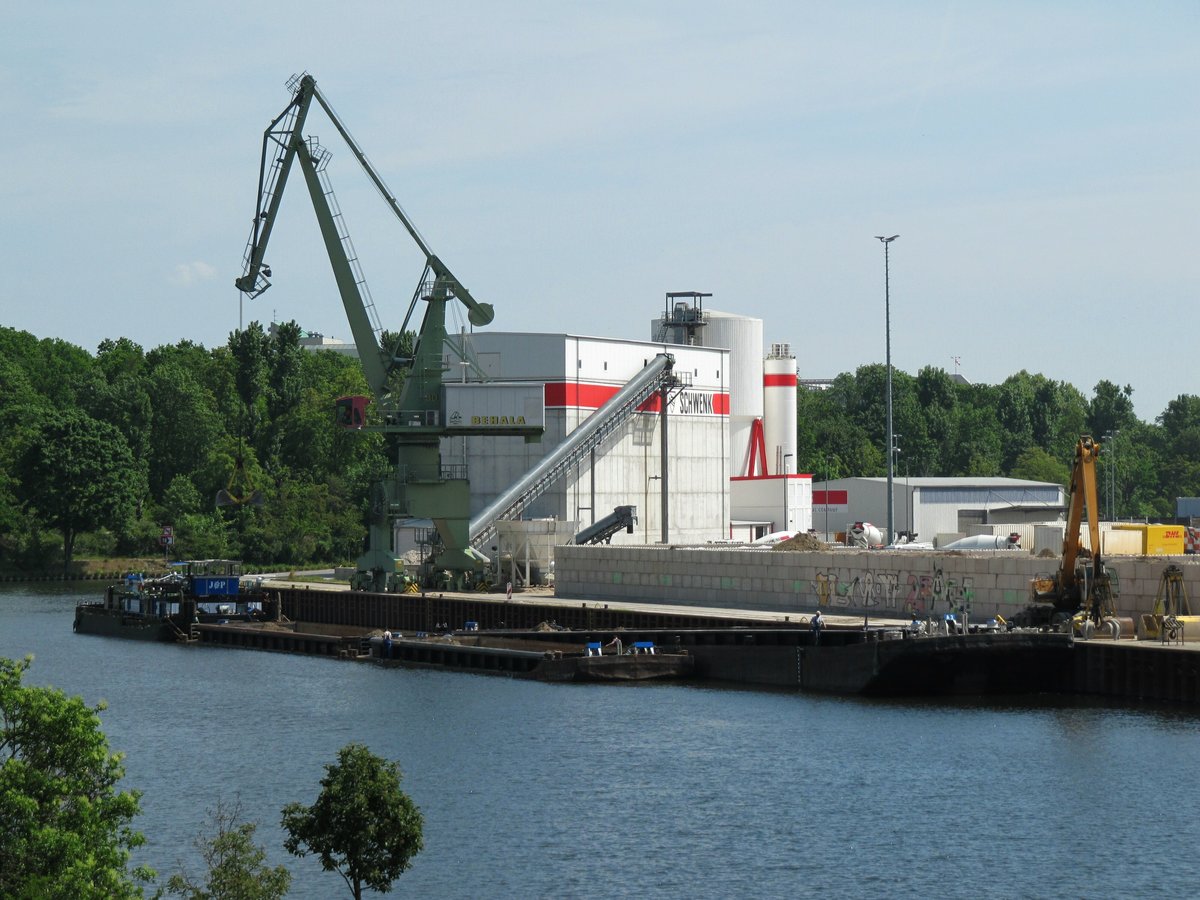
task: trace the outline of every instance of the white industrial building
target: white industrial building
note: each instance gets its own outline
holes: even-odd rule
[[[595,424],[594,414],[664,353],[673,356],[675,383],[668,390],[665,446],[660,393],[651,394],[600,444],[577,459],[548,488],[533,491],[517,522],[503,523],[486,543],[515,555],[519,546],[546,564],[550,545],[563,542],[623,506],[637,507],[637,524],[608,537],[614,543],[634,544],[751,541],[772,533],[813,531],[830,541],[858,521],[886,530],[887,488],[886,478],[846,478],[813,484],[811,475],[797,473],[797,364],[788,344],[773,343],[764,355],[762,320],[703,309],[704,293],[668,294],[663,314],[650,322],[650,340],[641,341],[563,334],[482,331],[448,338],[444,359],[447,383],[491,382],[513,387],[494,396],[523,396],[521,385],[542,385],[545,433],[537,443],[510,436],[444,437],[441,449],[443,469],[465,468],[469,483],[472,520],[489,510],[581,427]],[[981,526],[1055,521],[1065,511],[1065,492],[1061,485],[1008,478],[895,477],[892,485],[895,529],[934,543],[977,532]],[[426,521],[397,523],[397,551],[413,546]],[[497,410],[495,417],[519,415],[521,410]]]
[[[674,371],[684,384],[672,391],[668,409],[667,540],[690,544],[724,536],[730,517],[730,352],[719,348],[679,346],[564,334],[486,332],[467,336],[467,358],[474,361],[487,379],[509,383],[533,382],[545,384],[545,432],[540,442],[527,443],[520,437],[445,437],[442,447],[443,466],[466,465],[471,488],[471,512],[473,516],[520,479],[660,353],[674,355]],[[528,519],[556,519],[588,526],[622,504],[638,506],[636,533],[614,535],[614,542],[654,543],[661,540],[664,472],[659,398],[652,395],[610,439],[533,502],[523,515]],[[473,368],[464,366],[464,381],[478,377]]]
[[[915,533],[917,540],[938,543],[938,538],[970,534],[975,526],[1055,521],[1064,514],[1066,501],[1065,490],[1060,484],[1001,477],[898,477],[893,479],[893,517],[896,531]],[[813,492],[813,524],[817,531],[832,536],[856,522],[869,522],[886,532],[887,479],[882,477],[863,477],[816,482]]]
[[[484,514],[543,460],[661,354],[671,354],[676,382],[668,391],[665,447],[660,394],[652,395],[598,447],[573,463],[560,479],[532,499],[520,515],[526,522],[557,521],[556,534],[574,533],[626,505],[637,506],[637,522],[632,532],[620,531],[608,538],[615,543],[702,543],[721,540],[752,540],[772,532],[806,530],[811,527],[811,477],[796,473],[796,361],[786,344],[774,344],[764,362],[762,320],[703,309],[704,293],[668,294],[664,313],[650,323],[650,341],[636,341],[575,335],[484,331],[450,338],[446,357],[447,381],[489,381],[507,384],[543,384],[545,433],[540,443],[513,437],[446,437],[442,443],[443,467],[465,466],[470,481],[472,518]],[[511,525],[500,530],[511,536]]]

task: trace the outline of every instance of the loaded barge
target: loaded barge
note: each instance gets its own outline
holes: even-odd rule
[[[108,587],[102,601],[80,603],[76,607],[73,628],[76,633],[102,635],[150,641],[192,643],[198,641],[197,627],[206,624],[259,621],[274,617],[278,609],[277,600],[256,589],[245,590],[241,583],[241,563],[229,560],[204,560],[175,563],[170,574],[150,579],[131,572],[122,582]]]

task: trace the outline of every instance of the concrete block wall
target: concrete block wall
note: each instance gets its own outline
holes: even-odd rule
[[[1016,551],[967,553],[840,551],[803,552],[679,546],[622,547],[602,546],[561,546],[556,549],[556,593],[561,597],[757,610],[781,613],[810,613],[818,607],[833,613],[903,619],[913,616],[938,615],[965,607],[973,618],[1009,617],[1027,606],[1031,578],[1056,572],[1059,560],[1038,558]],[[1118,612],[1134,616],[1151,611],[1164,569],[1171,562],[1181,566],[1189,599],[1195,597],[1193,610],[1200,615],[1200,564],[1191,557],[1157,557],[1113,560],[1107,563],[1116,583]]]

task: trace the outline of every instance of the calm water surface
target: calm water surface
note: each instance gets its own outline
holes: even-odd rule
[[[424,812],[426,848],[396,886],[401,895],[435,897],[1116,897],[1193,896],[1199,879],[1200,715],[1187,711],[1090,706],[1049,699],[1002,702],[880,702],[776,692],[671,686],[547,685],[486,676],[380,669],[371,665],[248,651],[151,645],[71,633],[73,603],[101,591],[92,585],[0,586],[0,657],[36,656],[29,680],[110,704],[102,719],[112,747],[127,754],[125,785],[144,792],[137,826],[149,839],[136,858],[166,873],[197,862],[190,843],[216,799],[240,799],[273,863],[289,865],[297,899],[349,896],[340,877],[283,851],[278,811],[289,801],[313,802],[326,764],[351,740],[401,764],[405,788]]]

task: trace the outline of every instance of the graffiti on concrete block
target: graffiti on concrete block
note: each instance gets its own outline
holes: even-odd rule
[[[835,608],[853,607],[898,612],[905,616],[922,617],[944,613],[970,613],[975,594],[974,579],[969,576],[948,579],[939,566],[929,572],[855,572],[849,569],[818,570],[810,584],[819,606]]]
[[[818,606],[867,608],[871,610],[892,611],[915,617],[935,616],[941,613],[970,613],[976,592],[972,576],[948,577],[938,565],[930,572],[857,572],[850,569],[834,569],[818,570],[809,585],[816,597]]]

